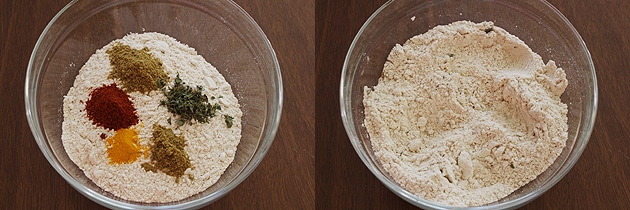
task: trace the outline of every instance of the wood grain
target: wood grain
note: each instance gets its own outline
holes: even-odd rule
[[[592,55],[598,77],[599,93],[599,106],[595,127],[588,145],[581,158],[569,173],[556,185],[537,199],[521,209],[623,209],[630,205],[630,113],[627,107],[630,101],[630,56],[630,38],[627,34],[630,28],[629,1],[603,1],[599,0],[589,1],[551,0],[548,1],[564,14],[582,36]],[[339,93],[339,82],[345,54],[358,30],[371,14],[383,4],[385,0],[364,1],[358,0],[337,1],[333,0],[318,0],[316,8],[316,74],[317,80],[316,103],[316,191],[316,209],[414,209],[416,208],[395,195],[379,182],[363,164],[350,143],[342,125],[338,101]]]
[[[315,205],[315,159],[314,155],[315,149],[314,61],[315,41],[314,0],[276,0],[272,1],[236,0],[234,1],[246,10],[265,32],[276,52],[284,81],[284,105],[280,125],[275,140],[264,159],[253,173],[242,183],[224,197],[206,207],[210,209],[312,209]],[[0,81],[0,151],[0,209],[104,209],[75,191],[48,163],[35,142],[27,123],[24,105],[24,84],[27,66],[31,52],[41,32],[54,15],[67,4],[70,0],[33,1],[5,0],[0,2]]]

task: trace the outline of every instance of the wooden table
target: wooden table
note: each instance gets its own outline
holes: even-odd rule
[[[234,0],[253,17],[267,35],[277,54],[281,69],[284,83],[284,106],[280,127],[272,146],[256,170],[241,184],[221,199],[207,206],[208,209],[307,209],[315,206],[315,156],[314,83],[315,79],[314,72],[314,1],[310,0],[301,1],[287,0],[264,1],[252,0]],[[0,209],[92,209],[103,208],[75,191],[48,163],[35,142],[27,123],[24,104],[24,83],[29,57],[38,38],[46,25],[70,0],[33,1],[29,0],[3,0],[0,4],[0,135]]]
[[[599,89],[599,106],[595,127],[588,145],[580,159],[570,172],[555,186],[522,209],[627,209],[630,204],[630,116],[628,106],[630,102],[630,17],[630,1],[619,0],[611,1],[594,0],[590,1],[548,0],[564,14],[582,36],[592,55],[597,74]],[[344,0],[317,0],[316,13],[316,94],[317,105],[316,110],[316,197],[317,209],[413,209],[414,207],[392,193],[371,174],[361,161],[346,136],[341,120],[338,100],[338,83],[345,55],[354,37],[362,25],[386,0]]]
[[[247,0],[235,0],[255,19],[269,38],[278,56],[282,72],[285,93],[283,114],[280,127],[273,145],[260,165],[244,182],[218,201],[207,206],[208,209],[413,209],[414,207],[387,190],[365,167],[350,144],[343,128],[339,113],[338,88],[343,59],[352,40],[363,23],[386,0],[304,0],[300,1],[284,0],[265,1]],[[630,55],[630,36],[625,34],[630,31],[630,2],[622,0],[610,1],[588,1],[550,0],[573,24],[582,36],[592,54],[597,72],[599,90],[599,106],[595,128],[589,144],[576,165],[558,184],[522,209],[623,209],[630,205],[630,116],[626,105],[630,103]],[[31,1],[5,0],[0,3],[0,181],[0,209],[89,209],[102,208],[73,189],[53,170],[37,147],[26,121],[23,96],[24,79],[29,57],[37,38],[48,22],[69,0]]]

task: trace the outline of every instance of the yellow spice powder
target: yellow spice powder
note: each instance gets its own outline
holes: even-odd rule
[[[114,135],[106,139],[107,143],[107,150],[108,156],[110,160],[110,164],[118,164],[131,163],[138,159],[143,153],[146,149],[139,144],[139,140],[137,131],[133,128],[124,128],[116,131]]]

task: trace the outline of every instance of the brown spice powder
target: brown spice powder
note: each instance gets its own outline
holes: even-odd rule
[[[147,93],[151,91],[159,89],[158,80],[167,81],[168,77],[164,71],[163,64],[161,61],[149,53],[149,49],[146,47],[140,50],[134,49],[127,45],[117,44],[105,52],[109,55],[111,67],[113,68],[108,77],[110,79],[119,79],[125,92],[136,92]]]
[[[151,140],[153,144],[151,147],[151,161],[147,163],[143,163],[142,166],[145,170],[155,172],[160,171],[170,176],[177,177],[177,182],[187,169],[192,167],[188,155],[184,149],[186,142],[183,136],[176,136],[171,129],[168,129],[158,124],[153,124],[153,134]]]

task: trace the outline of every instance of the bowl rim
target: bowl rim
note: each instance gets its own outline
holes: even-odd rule
[[[72,0],[61,9],[49,22],[40,35],[32,51],[27,68],[25,80],[24,95],[25,108],[28,124],[35,140],[42,153],[58,174],[62,176],[65,181],[81,194],[93,201],[101,205],[109,208],[124,209],[184,209],[199,208],[218,200],[245,180],[257,167],[264,158],[275,138],[281,118],[283,103],[283,87],[280,67],[277,56],[268,38],[264,32],[252,17],[240,6],[232,0],[227,1],[228,5],[234,7],[245,19],[253,27],[254,33],[258,35],[264,42],[265,50],[269,53],[273,63],[273,68],[267,73],[269,76],[271,87],[275,92],[270,95],[270,99],[267,104],[272,105],[267,114],[268,118],[264,121],[262,134],[256,149],[244,164],[240,172],[228,183],[222,188],[212,193],[198,199],[176,204],[166,203],[146,203],[151,205],[147,206],[125,202],[125,199],[117,200],[103,195],[79,183],[68,173],[63,168],[58,162],[43,133],[42,123],[39,119],[38,107],[39,105],[37,98],[32,96],[36,94],[39,87],[40,72],[35,70],[41,68],[41,66],[35,66],[37,55],[44,39],[60,17],[68,10],[80,0]],[[43,54],[47,56],[50,49],[46,49]],[[32,88],[28,84],[34,84]],[[33,83],[28,81],[36,81]]]
[[[578,39],[580,46],[586,54],[591,75],[590,81],[593,85],[592,101],[586,101],[585,103],[592,103],[592,110],[584,110],[587,115],[586,120],[579,127],[584,128],[583,133],[584,144],[575,146],[573,155],[576,161],[566,161],[566,166],[563,165],[552,178],[542,185],[539,189],[509,201],[502,203],[476,207],[456,207],[444,205],[421,198],[401,187],[394,181],[389,179],[377,169],[374,162],[363,150],[362,141],[358,138],[358,134],[353,121],[352,106],[351,104],[352,100],[350,96],[346,95],[346,89],[350,93],[352,89],[353,78],[355,77],[356,69],[349,69],[352,55],[359,40],[372,21],[395,0],[388,0],[370,16],[358,31],[351,44],[345,58],[342,70],[339,91],[339,96],[341,116],[348,138],[359,157],[364,164],[378,180],[392,192],[404,200],[418,207],[434,209],[506,209],[517,208],[530,202],[541,195],[560,181],[576,163],[587,145],[593,130],[598,104],[598,92],[596,74],[594,66],[590,52],[587,47],[581,36],[570,22],[560,11],[547,1],[543,0],[538,1],[555,15],[570,29],[572,34]],[[426,1],[420,4],[427,4]]]

